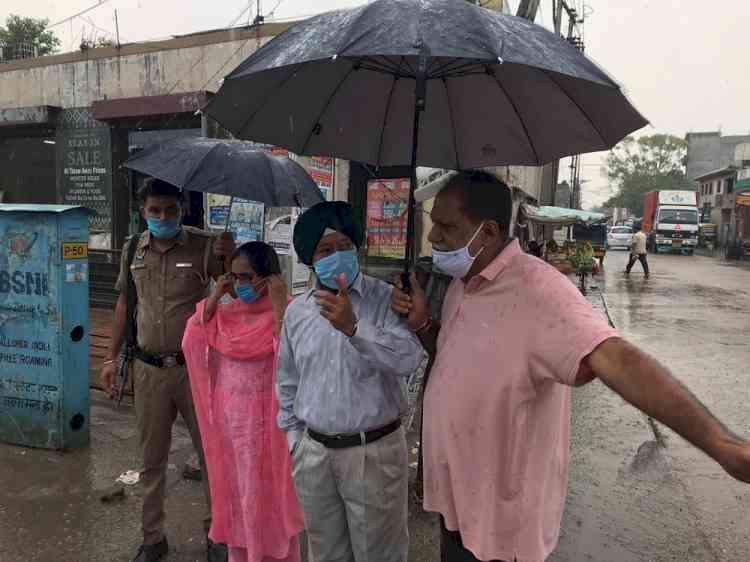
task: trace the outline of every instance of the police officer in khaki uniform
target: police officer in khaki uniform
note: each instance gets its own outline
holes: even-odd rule
[[[136,323],[138,344],[132,366],[136,400],[135,407],[144,467],[141,479],[144,492],[143,503],[143,542],[133,562],[154,562],[167,555],[168,545],[164,534],[166,470],[171,443],[172,426],[178,413],[184,418],[203,467],[201,438],[194,410],[181,343],[187,320],[195,311],[196,304],[205,297],[211,279],[223,274],[222,256],[231,255],[234,245],[229,235],[214,239],[209,233],[181,225],[184,212],[182,191],[162,180],[148,179],[140,191],[141,212],[148,225],[148,230],[125,244],[116,288],[120,293],[115,311],[111,342],[106,362],[101,373],[103,385],[113,394],[116,389],[117,360],[124,337],[127,321],[127,301],[124,294],[127,282],[128,248],[130,243],[138,243],[130,268],[137,294]],[[226,560],[226,547],[208,542],[208,561],[218,562]],[[205,467],[203,473],[209,508],[205,521],[207,532],[210,526],[210,498]]]

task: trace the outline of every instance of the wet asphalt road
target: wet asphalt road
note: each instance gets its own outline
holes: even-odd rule
[[[597,382],[574,392],[574,420],[569,493],[558,550],[550,559],[555,562],[750,561],[750,487],[732,480],[712,461],[662,426],[666,448],[656,447],[652,428],[643,416]],[[628,279],[622,272],[628,256],[625,252],[609,252],[606,260],[606,300],[611,316],[620,333],[667,365],[702,401],[732,429],[749,438],[750,434],[750,267],[726,264],[703,256],[649,256],[653,276],[644,280],[638,263]]]
[[[750,487],[731,481],[715,464],[664,428],[665,448],[655,446],[653,429],[644,417],[597,382],[574,392],[574,416],[570,488],[559,547],[551,562],[750,561]],[[744,379],[750,376],[750,267],[729,266],[705,257],[651,256],[653,278],[644,281],[638,265],[628,280],[622,275],[627,255],[623,252],[609,252],[606,265],[606,300],[613,320],[624,336],[665,362],[726,423],[741,434],[750,436],[750,386]],[[139,468],[132,411],[114,411],[106,399],[92,392],[92,448],[64,454],[0,445],[0,562],[102,562],[130,560],[139,542],[139,487],[128,488],[124,499],[105,505],[99,499],[122,471]],[[170,464],[167,532],[173,549],[168,562],[205,561],[200,519],[203,507],[200,484],[180,479],[180,467],[192,452],[186,430],[176,428]],[[409,562],[437,562],[439,558],[434,518],[424,515],[412,504],[412,547]]]

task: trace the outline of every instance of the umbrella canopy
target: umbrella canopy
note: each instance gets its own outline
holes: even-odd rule
[[[573,209],[549,206],[544,206],[536,207],[525,203],[522,207],[524,214],[528,220],[543,224],[563,226],[567,226],[577,224],[588,226],[606,222],[607,218],[604,214]]]
[[[260,150],[251,143],[236,140],[184,137],[149,146],[126,161],[123,166],[150,176],[158,178],[185,190],[227,195],[259,202],[272,207],[308,207],[325,200],[319,188],[302,166],[286,157],[272,155]]]
[[[567,155],[609,149],[628,134],[648,124],[627,99],[616,82],[584,55],[557,35],[524,19],[492,11],[458,0],[377,0],[359,8],[330,12],[301,22],[262,47],[227,76],[220,90],[204,110],[236,136],[283,146],[299,154],[330,155],[380,166],[417,164],[430,167],[464,169],[505,164],[539,165]],[[415,113],[422,112],[420,125],[415,135]]]

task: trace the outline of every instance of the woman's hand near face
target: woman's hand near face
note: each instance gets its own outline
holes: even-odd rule
[[[225,294],[231,294],[234,282],[234,278],[232,274],[228,273],[220,276],[216,281],[215,286],[212,293],[212,297],[216,297],[217,301]]]
[[[208,322],[213,316],[222,297],[226,294],[232,294],[234,279],[233,275],[231,274],[224,274],[218,278],[211,294],[206,301],[202,318],[203,322]]]

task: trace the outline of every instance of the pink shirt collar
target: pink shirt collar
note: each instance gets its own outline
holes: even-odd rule
[[[509,265],[512,260],[522,253],[520,245],[517,239],[512,239],[505,247],[497,257],[489,264],[476,276],[469,280],[469,284],[476,285],[476,281],[472,283],[475,279],[480,278],[487,281],[494,281],[501,272]]]

